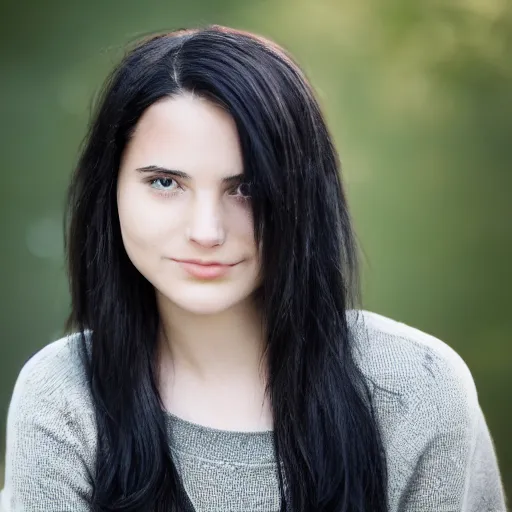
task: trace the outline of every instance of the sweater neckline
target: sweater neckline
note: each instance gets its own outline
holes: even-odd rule
[[[239,464],[269,464],[275,462],[272,430],[258,431],[240,431],[222,430],[191,422],[165,411],[166,421],[171,444],[171,448],[188,455],[194,457],[222,463],[223,462]]]

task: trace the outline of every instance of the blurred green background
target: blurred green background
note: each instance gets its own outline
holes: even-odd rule
[[[357,0],[236,0],[140,1],[132,0],[44,1],[30,0],[0,3],[1,184],[0,188],[1,272],[0,458],[3,462],[6,413],[16,376],[26,359],[44,345],[60,336],[69,305],[62,252],[62,217],[65,191],[89,117],[91,101],[109,70],[122,54],[124,44],[152,31],[214,22],[254,31],[273,38],[296,55],[317,90],[341,154],[346,185],[359,239],[364,249],[364,307],[418,327],[444,340],[462,355],[473,373],[484,412],[494,439],[508,496],[512,495],[512,446],[510,435],[512,348],[511,250],[512,246],[512,4],[507,0]]]

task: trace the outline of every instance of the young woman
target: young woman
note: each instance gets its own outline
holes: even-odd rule
[[[67,244],[72,301],[71,334],[45,347],[24,366],[15,386],[8,417],[6,482],[1,501],[6,511],[268,511],[319,512],[506,511],[494,448],[469,370],[459,356],[444,343],[413,328],[358,308],[357,249],[340,177],[337,155],[311,87],[291,57],[274,43],[251,34],[217,26],[182,31],[147,38],[127,54],[109,80],[70,187]]]

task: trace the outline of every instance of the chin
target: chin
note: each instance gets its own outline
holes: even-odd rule
[[[179,303],[173,302],[183,310],[189,313],[197,315],[202,315],[206,316],[219,314],[228,309],[232,304],[225,304],[217,302],[202,301],[190,302],[186,301],[182,301]]]
[[[201,289],[187,290],[183,288],[179,289],[174,289],[172,294],[168,294],[161,290],[160,293],[169,302],[186,312],[198,315],[212,315],[221,313],[237,305],[246,300],[249,294],[240,294],[240,289],[229,294],[229,290],[223,289],[213,289],[208,290],[206,286]]]

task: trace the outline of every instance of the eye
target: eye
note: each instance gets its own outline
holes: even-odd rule
[[[159,177],[159,178],[152,179],[150,183],[152,187],[158,190],[166,191],[173,190],[178,185],[176,181],[174,179],[166,177]]]
[[[250,197],[251,192],[250,188],[250,184],[246,182],[241,182],[243,183],[239,183],[233,190],[234,192],[232,195],[240,197]]]

